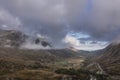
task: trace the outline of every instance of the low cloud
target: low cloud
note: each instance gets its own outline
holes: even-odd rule
[[[80,41],[76,38],[72,36],[68,35],[63,39],[63,42],[68,45],[70,46],[68,47],[75,47],[80,46]]]
[[[35,49],[33,50],[37,49],[35,50],[44,49],[50,49],[52,48],[48,46],[46,47],[42,46],[42,45],[29,42],[24,43],[20,48],[23,49]]]
[[[106,41],[110,42],[119,37],[120,31],[120,22],[119,24],[120,18],[120,8],[119,10],[120,4],[120,0],[0,0],[0,28],[5,29],[13,29],[20,30],[30,35],[43,34],[41,35],[48,36],[49,40],[53,43],[53,45],[57,47],[61,47],[64,45],[63,38],[68,38],[67,34],[72,31],[75,32],[83,32],[91,36],[87,39],[89,40],[98,41]],[[78,43],[79,40],[78,39],[74,42],[76,42]],[[76,40],[72,38],[74,40],[72,41]]]
[[[8,10],[2,9],[0,7],[0,24],[1,28],[6,29],[17,29],[22,25],[21,22],[18,17],[15,17],[7,11]]]

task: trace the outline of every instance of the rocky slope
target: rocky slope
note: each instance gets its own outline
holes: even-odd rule
[[[60,61],[65,61],[63,60],[71,58],[76,57],[76,52],[73,51],[68,49],[54,50],[32,50],[22,49],[16,48],[18,49],[12,48],[0,48],[0,80],[54,80],[55,77],[55,80],[59,80],[61,79],[56,79],[57,76],[56,75],[53,70],[57,68],[53,65],[58,65]],[[34,77],[31,76],[35,75],[34,76]],[[56,63],[58,64],[55,64]],[[49,78],[51,79],[48,79]]]
[[[47,46],[51,47],[53,46],[49,43],[50,42],[45,39],[41,37],[37,36],[32,37],[31,35],[27,35],[20,31],[14,30],[0,30],[0,47],[6,47],[17,48],[21,48],[19,47],[24,46],[28,44],[28,43],[32,45],[35,45],[40,46],[41,45],[43,47],[49,47]]]
[[[105,72],[109,74],[109,75],[118,76],[120,75],[120,43],[116,44],[113,43],[111,44],[107,47],[105,49],[101,56],[97,59],[97,61],[101,66]]]
[[[0,30],[0,46],[5,47],[18,47],[24,43],[28,36],[19,31],[13,30]]]
[[[74,51],[66,50],[68,49],[54,50],[31,50],[21,49],[5,48],[0,48],[0,69],[5,68],[4,66],[8,67],[7,66],[11,68],[13,67],[14,68],[13,66],[17,66],[19,67],[17,68],[25,66],[27,67],[30,66],[34,66],[35,63],[35,67],[37,62],[39,67],[39,64],[48,65],[46,64],[52,63],[56,61],[58,61],[64,59],[70,58],[75,56],[75,52]],[[21,66],[18,65],[23,65]],[[3,66],[1,66],[2,64]]]

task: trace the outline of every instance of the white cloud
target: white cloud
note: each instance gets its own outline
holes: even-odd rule
[[[62,46],[62,43],[60,43],[61,39],[63,39],[66,34],[70,32],[69,31],[81,32],[82,31],[88,34],[88,35],[84,36],[86,35],[75,34],[75,37],[73,34],[73,37],[69,36],[70,37],[66,36],[66,43],[70,45],[79,46],[76,44],[80,44],[79,48],[81,45],[77,39],[74,37],[83,38],[91,38],[97,40],[106,40],[110,41],[116,38],[120,33],[120,8],[119,10],[120,4],[120,0],[0,0],[0,8],[4,8],[6,10],[0,9],[0,28],[9,29],[14,29],[18,28],[19,25],[21,25],[21,21],[23,21],[23,25],[22,29],[30,34],[32,34],[32,32],[37,32],[41,34],[47,35],[47,36],[51,37],[52,43],[57,46]],[[16,18],[17,15],[20,18]]]
[[[37,49],[35,50],[40,49],[51,49],[51,48],[47,46],[48,47],[43,47],[42,45],[38,44],[39,45],[29,42],[26,43],[21,46],[22,49],[26,48],[24,49]]]
[[[53,9],[54,10],[60,15],[63,16],[66,12],[64,4],[57,4],[59,5],[55,5]]]
[[[69,45],[70,46],[75,47],[80,46],[80,41],[76,38],[72,36],[68,35],[63,39],[63,42]]]
[[[108,42],[102,41],[104,42],[100,41],[95,42],[97,43],[91,43],[94,41],[84,41],[84,43],[80,43],[80,40],[76,39],[78,38],[70,35],[66,35],[66,37],[62,40],[66,45],[67,43],[67,47],[72,47],[76,49],[82,50],[86,50],[90,51],[97,50],[105,48],[108,44]]]
[[[85,50],[92,51],[102,49],[104,48],[109,44],[106,42],[107,43],[103,42],[98,42],[94,44],[89,43],[92,41],[86,41],[85,44],[81,44],[81,45],[74,48],[81,50]]]
[[[83,45],[85,46],[76,47],[76,49],[83,50],[91,51],[103,49],[107,46],[102,46],[102,47],[98,45],[94,46],[89,47],[91,46],[87,46]]]
[[[0,9],[0,25],[4,28],[5,28],[9,29],[7,28],[12,29],[17,29],[21,24],[21,20],[20,22],[19,18],[12,16],[9,12],[4,9]]]

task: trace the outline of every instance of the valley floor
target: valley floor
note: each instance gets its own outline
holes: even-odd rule
[[[8,49],[0,48],[0,80],[115,80],[119,80],[119,79],[112,77],[114,79],[110,79],[104,70],[102,66],[101,68],[101,64],[97,63],[90,63],[91,57],[89,59],[88,57],[79,55],[76,53],[78,55],[74,55],[75,53],[75,52],[68,50],[37,50],[39,51],[31,50],[11,49]],[[91,65],[88,65],[89,64]]]

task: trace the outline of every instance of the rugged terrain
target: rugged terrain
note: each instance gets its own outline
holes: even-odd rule
[[[36,35],[37,36],[32,36],[24,33],[20,31],[14,30],[1,30],[0,28],[0,47],[4,47],[17,48],[23,47],[26,48],[24,46],[28,44],[28,43],[32,45],[36,45],[40,46],[41,45],[43,47],[48,47],[46,46],[52,47],[52,46],[49,41],[47,41],[44,37]]]
[[[14,48],[0,48],[0,80],[33,80],[61,80],[64,76],[68,74],[59,74],[55,72],[58,69],[65,68],[63,69],[68,69],[73,68],[78,69],[83,66],[84,62],[86,58],[83,56],[81,56],[76,52],[72,50],[68,49],[62,49],[52,50],[54,49],[48,50],[30,50]],[[69,78],[71,78],[70,74],[68,77]],[[85,74],[83,75],[85,75],[84,77],[87,75]]]
[[[43,49],[45,50],[37,49],[27,49],[21,48],[21,44],[22,46],[27,40],[30,36],[26,35],[19,31],[9,30],[0,30],[0,80],[75,80],[101,80],[119,80],[120,76],[120,44],[113,44],[113,43],[104,49],[103,50],[93,51],[86,51],[76,50],[72,48],[60,49]],[[35,38],[34,40],[33,38],[33,43],[37,45],[42,45],[43,47],[50,46],[51,48],[51,44],[43,39],[41,38]]]
[[[99,63],[106,73],[112,76],[116,76],[116,78],[119,77],[118,80],[119,80],[120,76],[120,43],[114,44],[116,43],[114,43],[110,44],[107,48],[106,46],[105,50],[102,54],[98,59],[97,62]]]

